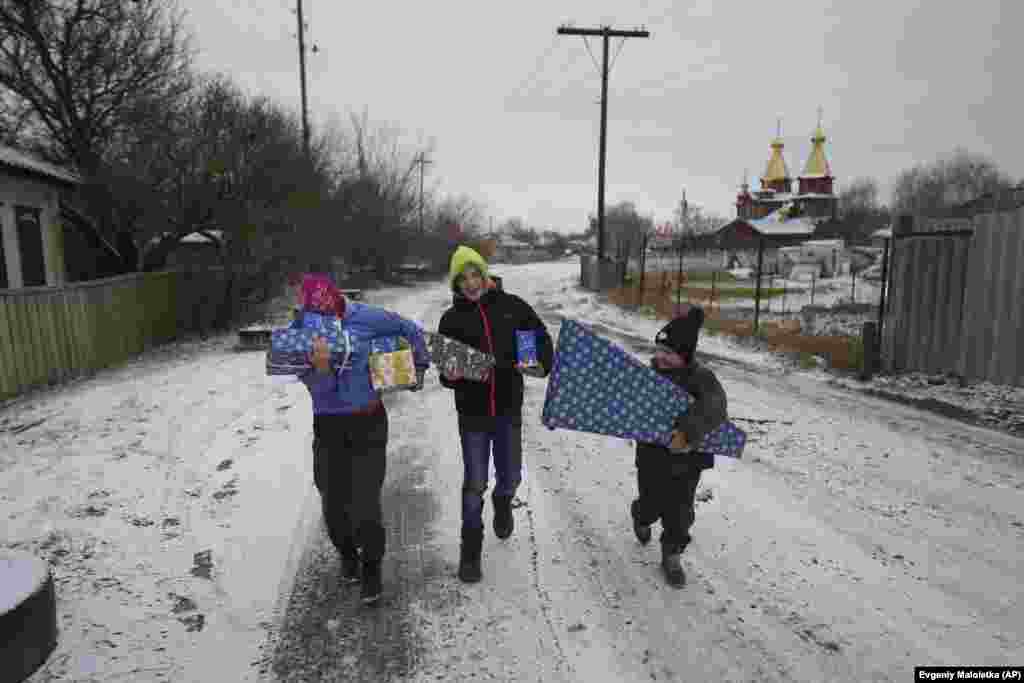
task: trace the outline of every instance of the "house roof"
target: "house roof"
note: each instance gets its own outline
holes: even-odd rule
[[[197,231],[189,234],[183,237],[178,241],[182,244],[216,244],[216,241],[208,236]],[[223,240],[223,232],[220,230],[208,230],[207,233],[218,240]]]
[[[69,184],[81,184],[81,179],[74,173],[30,156],[11,147],[0,145],[0,167],[6,167],[13,168],[52,180]]]
[[[747,220],[748,224],[758,232],[764,235],[810,235],[815,232],[816,226],[814,222],[803,217],[783,219],[781,209],[759,219]]]

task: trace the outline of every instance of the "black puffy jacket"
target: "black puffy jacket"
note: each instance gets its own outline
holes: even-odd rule
[[[694,359],[688,367],[671,370],[660,369],[652,362],[651,367],[656,371],[687,391],[695,399],[686,413],[676,418],[674,428],[685,433],[688,443],[699,444],[705,436],[728,419],[728,405],[726,393],[713,371]],[[691,455],[679,458],[679,462],[686,463],[699,469],[707,469],[714,466],[714,456],[708,453],[698,452]],[[637,443],[638,456],[647,450],[667,453],[668,449],[657,445]]]
[[[538,356],[546,377],[552,367],[554,350],[552,341],[543,323],[529,304],[519,297],[498,289],[490,289],[475,303],[456,293],[454,305],[444,313],[439,324],[438,333],[462,342],[494,356],[497,364],[488,383],[465,380],[451,382],[441,376],[441,385],[454,390],[460,428],[470,431],[483,431],[489,428],[489,418],[497,416],[509,417],[521,422],[524,391],[524,377],[516,368],[516,330],[534,330],[539,332],[537,342]]]

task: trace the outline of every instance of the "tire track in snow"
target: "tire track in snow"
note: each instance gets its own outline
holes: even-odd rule
[[[567,668],[569,673],[573,673],[574,669],[566,654],[552,618],[551,611],[552,600],[548,591],[542,586],[541,581],[539,556],[540,552],[537,537],[537,525],[531,505],[525,505],[530,529],[529,537],[531,579],[534,592],[537,596],[542,614],[559,659],[555,667],[557,672]],[[530,500],[535,499],[533,481],[531,477],[529,486]]]

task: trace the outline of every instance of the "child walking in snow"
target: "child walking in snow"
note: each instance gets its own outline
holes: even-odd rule
[[[686,578],[681,562],[681,554],[692,539],[689,532],[695,520],[695,495],[702,471],[714,466],[714,456],[694,448],[710,432],[727,420],[727,400],[724,390],[712,371],[696,361],[695,354],[699,331],[704,319],[703,309],[685,305],[680,315],[660,330],[655,338],[656,350],[651,364],[656,371],[687,391],[694,399],[686,413],[677,418],[671,446],[667,448],[652,444],[638,443],[636,453],[638,496],[630,506],[636,538],[645,546],[651,539],[651,525],[661,519],[662,568],[668,583],[676,587],[685,586]]]
[[[514,528],[512,501],[522,478],[522,409],[524,394],[524,372],[545,378],[553,364],[553,344],[544,325],[531,306],[522,299],[497,288],[488,273],[488,265],[481,255],[468,247],[459,246],[452,256],[449,275],[455,298],[453,306],[443,313],[437,332],[494,356],[496,364],[487,381],[475,382],[445,370],[441,377],[442,385],[454,391],[464,467],[460,561],[458,575],[463,582],[476,582],[482,579],[481,558],[483,535],[483,496],[488,486],[490,457],[493,452],[496,481],[492,496],[494,533],[501,539],[509,538]],[[535,332],[537,354],[540,366],[535,373],[517,364],[516,330]]]
[[[314,416],[314,482],[321,496],[323,516],[331,541],[342,557],[342,580],[362,583],[361,597],[364,603],[375,604],[381,593],[381,562],[385,549],[385,530],[382,524],[381,492],[386,472],[386,453],[389,425],[386,411],[379,394],[372,386],[369,367],[369,341],[376,337],[405,336],[413,347],[419,390],[430,361],[422,331],[414,322],[374,306],[348,301],[327,275],[307,275],[302,282],[303,310],[335,317],[349,337],[352,350],[345,368],[332,367],[330,350],[324,338],[315,339],[310,361],[314,368],[301,377],[312,397]],[[302,321],[297,319],[291,326],[302,327]]]

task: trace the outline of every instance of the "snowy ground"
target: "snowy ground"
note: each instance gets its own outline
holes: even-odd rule
[[[838,387],[823,372],[795,372],[779,359],[709,335],[700,346],[729,393],[730,414],[752,437],[745,460],[721,462],[702,479],[693,545],[685,553],[690,582],[682,592],[666,588],[658,573],[656,544],[642,549],[633,538],[627,512],[636,484],[629,442],[543,428],[539,422],[545,384],[528,379],[524,437],[527,471],[511,540],[485,539],[483,583],[465,587],[456,580],[461,470],[452,397],[431,375],[423,393],[390,396],[391,442],[384,504],[389,530],[384,606],[374,611],[356,607],[355,588],[338,586],[339,561],[322,533],[310,469],[310,402],[303,386],[264,379],[261,354],[232,352],[233,336],[166,347],[93,379],[27,397],[0,412],[0,507],[5,517],[4,543],[33,550],[55,563],[61,627],[59,650],[30,681],[441,680],[876,680],[905,680],[922,664],[1020,664],[1024,657],[1020,566],[1024,566],[1024,440]],[[577,288],[578,264],[567,262],[497,268],[508,288],[534,304],[556,336],[562,315],[582,319],[644,358],[661,323],[611,307]],[[451,296],[442,285],[375,292],[371,298],[433,327]]]

